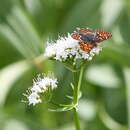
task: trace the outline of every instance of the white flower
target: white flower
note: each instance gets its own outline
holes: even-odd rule
[[[29,89],[33,92],[40,93],[42,92],[42,90],[35,82],[32,88]]]
[[[40,99],[40,94],[44,94],[44,93],[48,91],[46,90],[52,90],[56,88],[57,88],[57,86],[58,82],[56,78],[52,77],[44,77],[38,76],[37,79],[33,80],[33,84],[32,88],[29,88],[27,92],[28,93],[23,95],[26,96],[28,101],[27,101],[29,105],[35,105],[42,102],[41,97]]]
[[[49,43],[47,43],[48,45],[45,50],[45,51],[44,55],[49,58],[52,58],[59,61],[67,61],[65,60],[73,58],[74,62],[75,61],[79,59],[87,60],[91,60],[93,56],[97,54],[101,51],[101,47],[98,46],[93,48],[90,52],[86,52],[80,49],[79,41],[72,38],[70,34],[69,33],[67,37],[61,37],[54,43],[55,42]]]
[[[30,106],[32,103],[32,105],[36,105],[37,103],[41,103],[41,101],[40,97],[37,93],[33,92],[34,93],[31,93],[27,98]]]
[[[51,57],[55,55],[55,44],[51,44],[49,45],[48,41],[47,44],[48,45],[46,49],[46,54],[44,54],[48,57]]]
[[[52,88],[53,89],[57,88],[57,79],[50,79],[51,84]]]

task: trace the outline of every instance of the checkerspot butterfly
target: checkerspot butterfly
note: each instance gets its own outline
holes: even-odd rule
[[[71,34],[71,36],[72,38],[79,41],[80,47],[82,50],[87,52],[91,51],[91,49],[97,46],[97,43],[103,42],[103,41],[108,39],[108,38],[112,37],[112,34],[109,32],[108,32],[101,30],[96,30],[94,31],[88,28],[83,28],[79,29],[76,29],[78,30]]]

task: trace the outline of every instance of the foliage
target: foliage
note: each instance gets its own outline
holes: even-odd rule
[[[130,101],[129,97],[130,93],[129,87],[130,71],[129,72],[130,64],[130,36],[129,38],[130,30],[130,1],[126,0],[51,0],[26,0],[22,1],[18,0],[1,0],[0,9],[0,70],[0,96],[1,94],[0,103],[0,129],[3,130],[15,129],[24,130],[73,130],[73,120],[70,112],[63,112],[59,113],[55,112],[51,112],[47,110],[48,105],[44,103],[38,105],[33,108],[24,104],[21,102],[22,96],[26,89],[32,85],[32,79],[39,73],[43,72],[47,73],[48,71],[52,70],[58,78],[60,82],[59,88],[55,92],[52,99],[62,104],[69,104],[69,99],[63,95],[70,95],[72,90],[69,84],[72,78],[72,76],[69,71],[62,66],[59,62],[53,62],[48,60],[43,57],[43,54],[47,39],[54,40],[60,35],[67,34],[67,32],[73,32],[76,27],[89,27],[93,29],[102,28],[109,31],[113,34],[112,40],[107,41],[103,43],[104,48],[100,55],[95,57],[86,67],[82,84],[83,98],[80,101],[79,115],[81,119],[81,123],[84,130],[88,129],[91,130],[127,130],[130,119]]]

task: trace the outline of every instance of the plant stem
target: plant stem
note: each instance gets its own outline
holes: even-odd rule
[[[74,112],[74,116],[75,126],[76,130],[82,130],[80,128],[80,124],[77,111],[75,107],[73,110]]]
[[[127,90],[126,88],[127,92],[127,105],[128,117],[128,130],[130,130],[130,86],[127,85]]]
[[[125,78],[126,92],[127,103],[127,107],[128,115],[127,113],[128,119],[128,130],[130,130],[130,81],[129,83],[130,75],[130,70],[128,69],[126,69],[124,70]]]
[[[73,102],[75,106],[73,109],[74,113],[74,117],[75,125],[76,130],[82,130],[80,128],[80,124],[78,116],[78,113],[76,108],[78,104],[79,97],[80,93],[81,82],[82,80],[84,67],[82,67],[80,71],[79,79],[77,83],[77,73],[75,72],[73,73],[74,79],[74,91],[73,98]]]
[[[74,72],[74,96],[73,94],[74,98],[74,104],[78,104],[78,101],[80,92],[81,82],[82,80],[84,67],[82,67],[80,71],[79,80],[78,81],[78,85],[76,87],[76,81],[77,83],[76,78],[76,74],[75,73],[77,72]]]

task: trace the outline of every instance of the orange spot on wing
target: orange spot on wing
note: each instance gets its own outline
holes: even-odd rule
[[[91,29],[87,28],[82,28],[77,31],[80,33],[86,34],[93,33],[93,32]]]
[[[78,43],[80,44],[80,48],[84,51],[86,52],[90,52],[92,49],[93,48],[97,45],[95,44],[88,43],[82,42]]]
[[[77,33],[73,33],[72,35],[71,33],[71,37],[76,40],[81,40],[81,38],[79,34]]]
[[[96,38],[96,42],[101,42],[108,39],[108,38],[112,37],[112,34],[110,32],[106,32],[102,30],[96,30],[97,35],[98,34]]]

